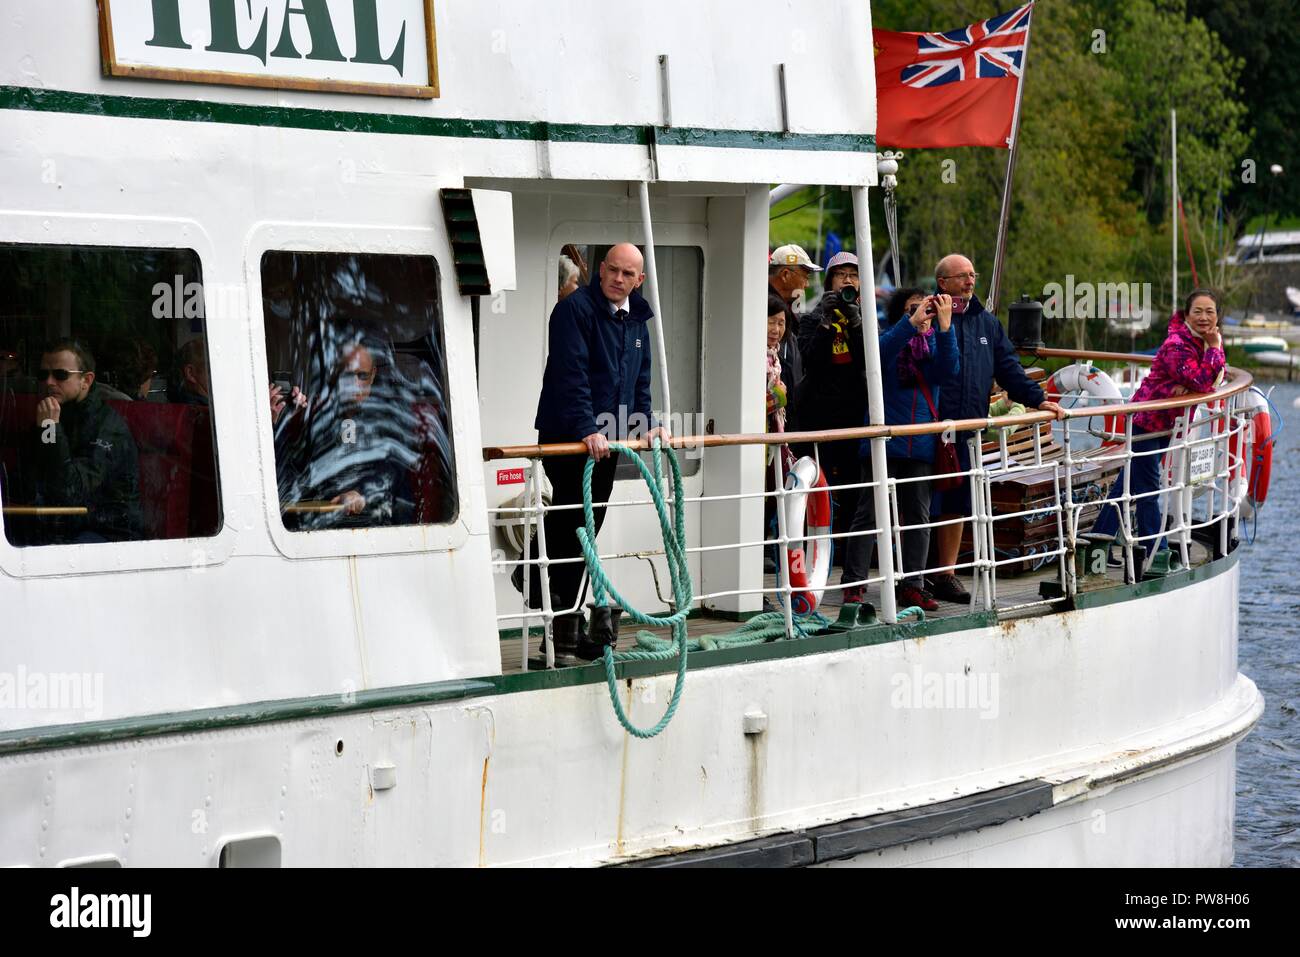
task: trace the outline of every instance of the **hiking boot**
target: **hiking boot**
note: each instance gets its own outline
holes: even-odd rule
[[[866,600],[866,588],[863,586],[852,586],[844,589],[842,593],[842,604],[863,604]]]
[[[942,574],[930,577],[931,586],[930,591],[933,598],[943,601],[964,604],[969,604],[971,597],[954,574]]]
[[[938,601],[932,596],[910,584],[901,584],[896,590],[896,604],[899,609],[915,606],[921,608],[927,612],[936,611],[939,607]]]

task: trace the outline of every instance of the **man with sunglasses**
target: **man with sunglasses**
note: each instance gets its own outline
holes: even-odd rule
[[[949,254],[937,263],[935,273],[938,293],[952,296],[952,327],[956,331],[960,366],[959,380],[942,390],[938,405],[940,417],[946,420],[987,418],[992,385],[995,380],[1014,402],[1065,417],[1060,405],[1047,400],[1042,388],[1025,374],[1016,351],[1000,321],[986,309],[974,293],[978,277],[970,260],[959,254]],[[936,494],[931,511],[936,523],[971,515],[970,485],[968,477],[958,487]],[[934,535],[937,560],[935,567],[955,566],[960,549],[963,525],[956,523],[936,526]],[[968,603],[971,597],[952,572],[928,576],[933,597],[956,603]],[[968,443],[971,433],[957,433],[955,440],[961,470],[970,469]]]
[[[95,382],[94,357],[84,345],[72,339],[60,339],[44,350],[36,375],[38,396],[27,479],[35,505],[43,507],[85,507],[85,516],[36,516],[27,530],[26,544],[64,544],[130,540],[140,537],[141,523],[137,448],[125,422],[105,401]]]

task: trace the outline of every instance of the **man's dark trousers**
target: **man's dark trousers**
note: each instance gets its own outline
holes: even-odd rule
[[[546,475],[552,487],[552,506],[574,505],[581,506],[583,501],[582,482],[588,455],[546,457],[542,461]],[[583,509],[579,508],[560,511],[548,511],[544,520],[548,558],[553,562],[560,559],[582,557],[582,549],[575,532],[585,524]],[[550,566],[550,586],[553,612],[562,613],[576,604],[585,564],[580,562]],[[602,526],[606,511],[603,506],[611,495],[619,454],[612,452],[607,458],[594,464],[592,479],[593,520],[597,534]],[[541,607],[541,580],[539,567],[535,565],[531,567],[530,604],[537,609]],[[538,558],[538,540],[534,536],[529,557]],[[544,444],[561,440],[543,437],[538,440]]]

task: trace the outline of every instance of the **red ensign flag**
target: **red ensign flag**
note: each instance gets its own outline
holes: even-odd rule
[[[1018,85],[1021,81],[1033,3],[1012,11],[947,33],[916,33],[873,30],[878,108],[877,141],[881,147],[908,148],[943,148],[965,146],[1009,147]]]

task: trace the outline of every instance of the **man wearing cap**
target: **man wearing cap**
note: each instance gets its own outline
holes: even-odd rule
[[[1002,324],[980,302],[974,292],[978,275],[969,259],[959,254],[950,254],[937,263],[935,273],[938,292],[953,297],[952,328],[956,333],[960,365],[959,381],[942,389],[937,406],[940,417],[947,420],[986,418],[992,384],[995,380],[1014,402],[1065,417],[1060,405],[1047,400],[1042,388],[1028,377]],[[968,477],[956,488],[937,493],[931,511],[935,523],[971,515],[970,486]],[[963,525],[958,522],[934,528],[937,567],[955,566],[959,554]],[[969,602],[970,596],[953,573],[928,575],[933,597],[959,603]],[[957,433],[955,445],[962,471],[970,468],[968,441],[972,433]]]
[[[856,295],[860,289],[858,259],[853,253],[841,252],[832,257],[826,268],[823,294],[816,307],[800,319],[798,338],[805,378],[802,397],[800,428],[813,431],[859,427],[864,423],[867,404],[862,319]],[[821,465],[830,485],[860,482],[858,440],[820,444],[819,453]],[[831,493],[835,504],[834,531],[846,531],[854,514],[860,489],[846,489]]]
[[[787,388],[786,431],[794,431],[804,428],[799,420],[800,391],[804,373],[798,342],[799,318],[791,306],[798,296],[808,285],[812,274],[822,270],[812,262],[807,252],[798,245],[786,244],[774,250],[769,261],[769,287],[786,305],[785,335],[778,349],[782,367],[782,379]]]

